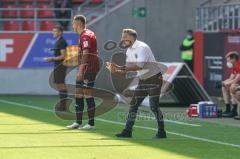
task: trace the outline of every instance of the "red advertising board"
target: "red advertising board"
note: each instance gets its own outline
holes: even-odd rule
[[[20,62],[30,43],[34,35],[35,34],[27,33],[26,34],[20,33],[8,33],[4,34],[0,34],[0,67],[12,67],[16,68]]]

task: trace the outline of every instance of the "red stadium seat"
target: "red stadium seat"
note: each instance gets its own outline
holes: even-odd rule
[[[16,0],[2,0],[3,3],[16,2]]]
[[[119,4],[123,1],[121,0],[117,0],[116,3],[117,4]]]
[[[22,4],[20,7],[24,9],[29,9],[27,10],[21,10],[20,12],[20,16],[23,18],[30,18],[34,17],[34,6],[31,4]]]
[[[19,0],[20,3],[32,3],[36,0]]]
[[[38,3],[50,3],[52,1],[50,0],[37,0]]]
[[[34,31],[35,22],[33,21],[23,21],[22,24],[22,30],[25,31]]]
[[[91,20],[93,20],[97,18],[97,16],[91,16]]]
[[[55,25],[56,24],[52,21],[41,21],[40,24],[40,30],[43,31],[52,31],[52,30]]]
[[[3,24],[3,30],[8,31],[18,31],[19,30],[19,26],[17,21],[4,21]]]
[[[10,10],[6,10],[2,11],[2,17],[7,18],[13,18],[17,17],[16,5],[14,4],[4,4],[3,7],[3,9],[8,9]]]
[[[97,18],[97,16],[93,15],[95,16],[91,16],[89,19],[88,17],[86,23],[88,23]]]
[[[79,4],[85,2],[85,0],[72,0],[72,3],[77,4]]]
[[[103,0],[91,0],[91,4],[92,3],[98,4],[103,2]]]
[[[47,4],[39,4],[38,7],[40,10],[38,10],[38,17],[41,18],[54,17],[54,14],[52,9],[54,9],[52,7]],[[41,10],[42,9],[44,10]]]

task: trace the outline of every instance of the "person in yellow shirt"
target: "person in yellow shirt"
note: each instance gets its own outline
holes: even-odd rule
[[[180,47],[181,55],[181,59],[187,64],[189,68],[193,71],[193,66],[194,58],[193,60],[194,48],[194,35],[193,37],[194,33],[193,30],[188,30],[187,33],[187,35],[183,41]]]

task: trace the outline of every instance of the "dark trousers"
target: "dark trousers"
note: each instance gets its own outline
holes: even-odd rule
[[[163,75],[159,74],[145,80],[140,80],[138,85],[134,93],[132,100],[130,104],[131,104],[127,118],[127,120],[125,128],[126,131],[132,131],[133,125],[134,125],[137,114],[138,109],[145,97],[149,95],[149,100],[151,110],[154,114],[156,118],[158,125],[158,130],[159,132],[164,131],[164,124],[162,112],[161,112],[159,104],[159,97],[161,92],[162,80],[162,76]]]

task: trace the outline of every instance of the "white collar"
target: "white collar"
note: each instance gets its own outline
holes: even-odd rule
[[[140,41],[136,40],[135,41],[131,47],[131,49],[135,49],[138,45],[138,42]]]

